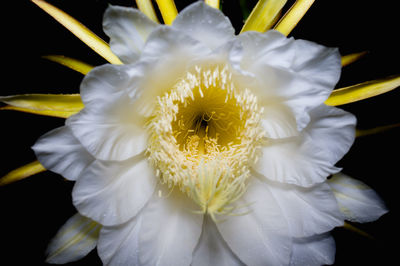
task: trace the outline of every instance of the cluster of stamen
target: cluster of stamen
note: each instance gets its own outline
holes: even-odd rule
[[[147,126],[150,136],[148,146],[149,159],[155,168],[161,181],[171,187],[177,187],[195,201],[201,207],[201,212],[208,213],[214,218],[216,214],[230,213],[233,209],[230,205],[242,195],[246,187],[246,181],[250,174],[248,169],[258,160],[259,150],[264,134],[260,124],[263,109],[258,106],[256,97],[247,89],[237,89],[230,73],[227,67],[217,65],[206,69],[196,66],[169,91],[157,98],[157,107]]]

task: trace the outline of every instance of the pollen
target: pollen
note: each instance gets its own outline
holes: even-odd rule
[[[249,89],[237,87],[227,66],[216,65],[212,67],[195,67],[186,73],[185,77],[178,81],[173,88],[157,99],[157,107],[147,125],[149,136],[148,151],[149,159],[162,183],[166,184],[171,188],[178,188],[196,202],[202,213],[209,213],[214,220],[216,215],[230,213],[235,209],[231,205],[245,192],[246,182],[250,174],[250,168],[257,160],[264,134],[260,122],[264,110],[257,105],[257,98]]]

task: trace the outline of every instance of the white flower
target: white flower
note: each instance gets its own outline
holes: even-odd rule
[[[45,167],[76,182],[73,192],[73,202],[79,213],[62,228],[49,248],[49,262],[62,263],[81,258],[97,245],[98,253],[105,265],[309,265],[331,264],[334,260],[335,244],[328,231],[343,224],[345,219],[353,221],[371,221],[386,212],[383,205],[373,190],[360,188],[364,184],[342,175],[327,181],[328,176],[341,170],[334,166],[349,149],[354,140],[355,117],[343,110],[323,105],[341,75],[340,56],[337,50],[306,41],[287,38],[275,30],[264,33],[248,32],[236,36],[228,19],[219,11],[199,2],[189,6],[179,14],[171,27],[156,24],[134,9],[110,6],[104,17],[104,30],[110,37],[112,51],[123,61],[124,65],[103,65],[92,70],[81,83],[81,97],[86,107],[79,113],[67,119],[65,126],[46,133],[33,147],[38,158]],[[67,240],[65,231],[72,235]]]

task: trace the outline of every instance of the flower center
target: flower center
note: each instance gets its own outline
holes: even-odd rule
[[[264,133],[260,125],[263,109],[258,106],[256,97],[247,89],[237,89],[230,73],[227,67],[217,65],[206,69],[197,66],[182,79],[169,91],[157,99],[157,107],[148,124],[148,128],[150,137],[148,147],[150,161],[156,169],[161,181],[171,187],[177,187],[195,201],[201,208],[202,212],[207,212],[213,217],[217,214],[233,211],[230,204],[241,196],[245,189],[246,180],[249,176],[249,169],[256,161],[259,153],[259,149]]]

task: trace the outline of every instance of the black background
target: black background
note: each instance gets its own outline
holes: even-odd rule
[[[44,54],[59,54],[77,58],[94,65],[104,64],[104,60],[30,1],[4,1],[1,7],[1,24],[2,48],[0,52],[2,68],[0,96],[27,93],[77,93],[83,75],[41,58]],[[364,59],[343,69],[342,78],[338,85],[340,87],[400,73],[400,57],[398,33],[399,22],[396,1],[318,0],[291,34],[295,37],[314,41],[330,47],[339,47],[342,54],[369,50],[369,54]],[[391,211],[376,222],[356,226],[376,237],[371,240],[341,228],[333,230],[337,246],[336,265],[363,265],[370,263],[389,265],[394,264],[399,227],[395,217],[399,216],[398,195],[400,129],[395,129],[388,132],[357,139],[351,150],[338,165],[344,168],[344,172],[367,183],[379,193]],[[58,229],[75,211],[71,201],[71,191],[73,184],[50,172],[45,172],[19,182],[0,188],[0,265],[44,265],[44,252],[48,242]],[[9,111],[0,111],[1,135],[0,176],[17,167],[36,159],[30,147],[40,135],[63,124],[65,120]],[[400,93],[399,89],[380,96],[341,107],[357,115],[359,129],[400,122],[399,111]],[[54,0],[49,2],[59,7],[80,21],[104,39],[108,40],[101,28],[102,16],[108,4],[131,6],[135,5],[134,0],[67,0]],[[243,22],[238,0],[226,0],[223,4],[223,11],[232,21],[238,32]],[[101,265],[94,250],[86,258],[70,265]],[[192,1],[177,1],[178,11]],[[247,1],[250,9],[257,1]]]

